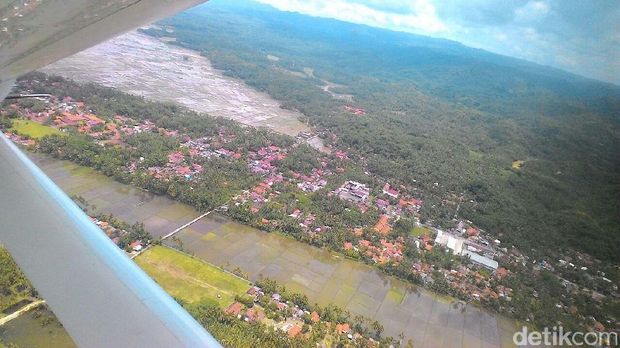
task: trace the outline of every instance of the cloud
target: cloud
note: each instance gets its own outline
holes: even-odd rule
[[[620,32],[617,27],[620,22],[620,1],[539,0],[509,0],[505,1],[485,0],[348,0],[256,0],[282,10],[335,19],[389,29],[409,32],[454,40],[470,46],[559,68],[597,79],[620,84]]]
[[[544,18],[549,12],[549,5],[542,1],[530,1],[523,6],[518,8],[514,11],[515,17],[514,15],[515,22],[520,23],[518,22],[526,23],[534,21],[538,21]]]
[[[314,16],[332,18],[355,23],[369,25],[384,28],[404,31],[432,33],[447,31],[447,27],[440,21],[435,12],[435,8],[429,0],[422,0],[406,1],[407,5],[399,6],[403,2],[395,1],[380,2],[376,1],[361,2],[341,0],[317,0],[313,1],[295,0],[256,0],[259,2],[271,5],[280,10],[297,12]]]

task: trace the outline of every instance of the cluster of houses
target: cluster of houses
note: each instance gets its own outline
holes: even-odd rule
[[[253,298],[254,304],[249,308],[245,305],[236,301],[229,305],[224,311],[228,315],[234,316],[251,324],[255,324],[260,322],[271,325],[276,329],[284,331],[291,338],[296,337],[302,333],[302,328],[305,322],[308,318],[311,323],[318,323],[320,319],[317,312],[311,312],[302,309],[293,303],[289,302],[283,300],[280,294],[276,293],[270,294],[265,294],[258,286],[253,286],[245,293]],[[266,311],[259,303],[264,296],[269,296],[268,302],[271,307],[281,314],[282,320],[273,322],[265,320],[267,318]]]
[[[390,242],[385,239],[379,239],[379,246],[375,246],[369,241],[365,239],[359,240],[356,248],[350,243],[345,243],[344,247],[345,250],[356,249],[363,253],[378,264],[385,264],[389,262],[399,262],[402,260],[404,248],[404,242],[401,236],[393,242]]]
[[[121,239],[129,233],[128,231],[121,229],[115,227],[108,222],[100,220],[94,217],[90,217],[93,222],[116,244],[119,245]],[[130,254],[140,252],[145,247],[145,243],[140,240],[133,240],[128,246],[128,251]]]
[[[322,322],[319,314],[315,311],[309,311],[300,307],[293,302],[284,300],[280,294],[276,293],[266,294],[259,286],[252,286],[247,290],[246,295],[250,296],[253,300],[252,306],[248,306],[240,302],[236,301],[229,305],[224,311],[228,315],[235,317],[251,324],[262,323],[272,327],[276,330],[281,330],[290,338],[300,337],[304,338],[308,338],[313,325],[317,325],[323,323],[336,334],[345,336],[350,340],[354,341],[363,337],[358,333],[353,333],[349,323],[339,323],[333,326],[331,322]],[[273,320],[274,316],[267,313],[272,310],[278,313],[280,320]],[[306,325],[307,331],[304,333],[304,326]],[[267,302],[267,308],[262,307]],[[266,297],[267,301],[263,301]]]
[[[422,205],[423,201],[403,194],[402,194],[388,183],[385,183],[382,189],[383,196],[378,198],[375,203],[378,209],[384,212],[389,213],[392,215],[399,214],[404,209],[414,210],[417,212]],[[403,185],[402,188],[406,188]]]
[[[332,170],[326,169],[327,163],[323,161],[320,168],[313,168],[309,174],[305,174],[292,171],[288,171],[286,176],[278,166],[280,162],[286,158],[289,149],[271,145],[260,149],[256,151],[249,151],[247,163],[251,172],[262,177],[262,181],[250,190],[245,190],[239,195],[232,198],[236,206],[250,201],[250,211],[254,214],[258,213],[262,206],[266,203],[280,195],[278,191],[273,189],[274,184],[283,182],[292,186],[302,192],[315,192],[325,187],[328,183],[327,178],[333,174]],[[310,212],[304,212],[299,209],[294,209],[288,216],[299,221],[299,226],[309,233],[317,233],[329,229],[329,226],[318,227],[311,229],[311,225],[315,222],[316,216]],[[277,222],[263,219],[262,224],[277,224]]]
[[[326,177],[332,175],[331,171],[327,170],[314,168],[310,175],[301,174],[294,172],[292,174],[294,179],[298,181],[296,186],[301,190],[305,192],[315,192],[323,188],[327,185]]]
[[[190,164],[185,155],[180,151],[176,151],[169,154],[167,158],[168,160],[165,166],[153,166],[147,168],[149,176],[159,179],[168,180],[174,176],[183,178],[189,181],[193,179],[204,171],[202,165],[195,163]]]
[[[459,266],[458,268],[450,270],[443,269],[439,270],[451,287],[460,293],[465,295],[471,300],[487,301],[503,299],[509,302],[512,300],[513,289],[498,284],[492,285],[490,279],[486,277],[480,272],[474,269],[464,266]],[[510,272],[504,268],[499,268],[492,274],[495,279],[502,279]]]
[[[231,151],[220,146],[230,141],[234,136],[227,133],[221,129],[217,137],[207,137],[193,138],[185,134],[180,135],[178,131],[169,130],[164,128],[158,128],[150,120],[144,120],[140,124],[129,127],[125,127],[121,129],[126,135],[157,131],[160,134],[166,137],[177,137],[182,141],[179,149],[168,154],[168,162],[163,166],[153,166],[147,168],[148,174],[156,179],[169,180],[174,177],[179,177],[189,181],[194,180],[198,175],[204,171],[203,166],[197,162],[215,157],[221,158],[240,159],[243,155],[237,152]],[[133,171],[141,164],[135,162],[129,164],[129,172]]]
[[[95,115],[81,102],[77,102],[68,97],[60,98],[53,97],[45,101],[48,107],[44,111],[19,110],[22,115],[35,122],[47,124],[62,130],[74,129],[93,138],[100,144],[124,145],[122,138],[146,132],[156,132],[167,137],[178,137],[181,141],[180,148],[168,154],[166,165],[146,168],[151,176],[164,180],[179,177],[189,181],[198,177],[203,171],[202,160],[214,157],[238,160],[243,157],[240,152],[228,150],[222,147],[236,137],[222,128],[216,136],[195,138],[181,134],[177,131],[161,128],[149,120],[137,122],[130,118],[118,115],[107,121]],[[492,288],[476,269],[485,268],[493,272],[494,276],[500,277],[507,272],[497,262],[508,251],[501,247],[501,241],[487,239],[481,231],[469,222],[460,221],[455,227],[446,231],[438,230],[434,238],[425,235],[418,237],[415,243],[422,252],[432,251],[433,246],[440,245],[454,254],[467,258],[477,267],[463,267],[451,270],[438,269],[434,266],[420,262],[414,263],[412,273],[420,275],[423,280],[430,281],[433,271],[440,271],[452,287],[477,299],[510,298],[512,290],[496,286]],[[392,224],[404,214],[416,216],[423,202],[407,193],[412,191],[402,186],[396,187],[387,182],[372,196],[369,185],[355,181],[346,181],[339,188],[329,193],[355,206],[363,213],[373,206],[381,213],[372,230],[382,237],[373,243],[361,238],[356,243],[344,242],[343,250],[359,252],[378,264],[401,262],[403,256],[404,242],[398,239],[392,240],[388,237],[392,229]],[[261,183],[235,197],[235,205],[251,201],[251,211],[256,214],[265,203],[281,194],[272,188],[275,183],[285,182],[292,185],[302,192],[316,192],[326,187],[330,176],[334,174],[328,167],[327,159],[323,159],[319,168],[315,168],[308,174],[290,172],[290,177],[285,177],[278,165],[285,159],[290,149],[273,145],[263,147],[255,151],[248,151],[247,165],[251,172],[261,177]],[[314,213],[295,208],[286,215],[298,221],[299,225],[306,233],[314,234],[329,231],[330,227],[322,225]],[[537,267],[551,270],[578,268],[587,273],[587,266],[576,266],[572,261],[563,259],[556,262],[541,261]],[[115,229],[103,221],[96,221],[116,244],[126,232]],[[18,135],[6,133],[12,141],[25,146],[35,145],[35,141]],[[242,313],[249,322],[260,318],[260,313],[251,308]],[[333,160],[340,161],[350,160],[346,151],[337,150],[332,153]],[[364,115],[364,109],[347,106],[346,110],[357,115]],[[143,246],[140,241],[133,241],[129,248],[137,253]],[[141,160],[127,164],[129,171],[134,171],[141,165]],[[511,255],[511,261],[525,263],[528,257]],[[284,325],[293,332],[297,331],[297,326],[291,323]],[[300,139],[308,138],[313,134],[304,134]],[[264,224],[277,223],[265,219]],[[595,276],[604,280],[611,281],[603,276]],[[567,281],[567,287],[575,285]]]
[[[144,133],[156,132],[167,137],[178,137],[182,140],[181,149],[168,155],[168,164],[160,167],[156,166],[147,168],[149,175],[159,179],[168,180],[175,176],[191,180],[203,171],[202,165],[195,163],[192,159],[217,157],[239,159],[241,154],[221,148],[221,144],[225,143],[234,138],[234,134],[227,134],[224,130],[220,131],[219,137],[193,139],[187,135],[180,135],[178,131],[159,127],[153,122],[149,120],[144,120],[139,123],[128,117],[117,115],[107,121],[87,110],[83,102],[77,102],[68,97],[60,98],[52,97],[44,101],[47,105],[46,110],[36,112],[26,108],[19,110],[22,115],[28,119],[40,123],[48,123],[52,126],[61,130],[74,129],[81,133],[89,135],[101,145],[123,145],[123,137]],[[27,146],[33,145],[33,141],[14,136],[16,142]],[[136,161],[128,164],[128,169],[131,173],[137,169],[141,161]],[[187,150],[187,157],[180,150]],[[15,109],[19,106],[15,104]]]
[[[418,213],[422,205],[422,201],[412,197],[403,195],[388,183],[385,183],[381,192],[374,200],[374,205],[382,214],[374,228],[379,233],[385,235],[391,231],[390,221],[398,220],[405,210],[412,215]],[[356,205],[361,212],[366,212],[370,206],[370,186],[354,181],[347,181],[332,193],[343,200]]]
[[[15,143],[26,147],[34,146],[36,144],[35,140],[24,137],[7,131],[5,134],[7,137]]]
[[[357,116],[362,116],[366,114],[366,110],[362,108],[346,105],[344,106],[345,111],[346,111],[353,114]]]
[[[286,150],[274,145],[263,147],[255,152],[251,150],[248,154],[248,166],[252,173],[260,175],[266,175],[278,172],[276,165],[277,162],[285,159],[287,154]]]
[[[90,136],[98,141],[101,145],[110,144],[121,144],[121,133],[115,122],[109,122],[93,114],[91,110],[87,109],[83,102],[76,102],[69,96],[60,99],[53,96],[48,99],[39,100],[47,104],[47,108],[42,111],[36,111],[26,108],[20,110],[23,116],[32,121],[43,124],[48,124],[58,129],[63,130],[74,129],[79,132]]]
[[[508,269],[501,267],[497,268],[490,276],[484,274],[480,271],[481,267],[470,267],[465,265],[461,265],[452,269],[444,269],[433,264],[422,262],[415,262],[412,267],[412,273],[420,277],[424,284],[429,284],[433,282],[433,274],[437,272],[446,280],[450,287],[462,297],[468,298],[469,300],[486,301],[497,300],[502,298],[508,301],[512,301],[512,289],[491,281],[491,279],[495,279],[500,280],[509,274]]]

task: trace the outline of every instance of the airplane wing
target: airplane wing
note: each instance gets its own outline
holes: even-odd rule
[[[219,343],[160,287],[127,257],[60,189],[9,140],[0,133],[0,242],[6,246],[15,260],[62,323],[78,346],[89,347],[220,347]],[[0,1],[0,101],[9,93],[15,77],[77,52],[109,38],[202,2],[202,0],[30,0]]]
[[[44,66],[135,28],[152,22],[206,1],[207,0],[89,0],[0,0],[0,80],[10,79]]]

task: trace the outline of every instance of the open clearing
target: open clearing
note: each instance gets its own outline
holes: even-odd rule
[[[42,125],[36,122],[28,120],[21,119],[13,120],[13,124],[10,130],[15,133],[28,136],[35,139],[38,139],[48,135],[59,134],[63,133],[57,129],[48,126]]]
[[[234,301],[235,295],[243,295],[251,285],[247,282],[214,266],[167,247],[159,246],[154,246],[135,259],[136,263],[146,272],[172,296],[189,303],[194,303],[205,301],[213,302],[224,308]]]
[[[432,231],[426,227],[422,226],[416,226],[411,230],[410,234],[414,237],[426,236],[430,236],[432,235]]]

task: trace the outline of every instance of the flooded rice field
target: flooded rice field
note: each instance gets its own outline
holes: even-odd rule
[[[237,223],[217,214],[211,214],[206,218],[201,220],[175,235],[181,240],[184,249],[209,262],[231,270],[237,267],[248,273],[251,280],[267,277],[278,281],[289,289],[306,294],[310,301],[323,305],[333,303],[346,309],[355,315],[362,315],[378,320],[385,328],[385,334],[396,336],[400,333],[413,340],[416,347],[511,347],[514,324],[510,321],[470,305],[444,297],[440,297],[420,288],[386,275],[371,267],[345,258],[341,255],[307,245],[274,233],[268,233]]]
[[[81,196],[89,203],[90,212],[111,214],[128,223],[142,222],[150,233],[157,238],[165,235],[189,221],[200,215],[197,211],[190,207],[167,198],[159,196],[131,186],[119,183],[89,168],[76,165],[66,161],[61,161],[42,155],[29,153],[28,154],[45,173],[70,196]]]
[[[176,234],[182,242],[184,249],[211,263],[231,269],[238,267],[249,274],[251,281],[263,276],[277,280],[289,289],[306,294],[311,301],[322,305],[333,303],[354,313],[374,318],[384,325],[386,334],[396,336],[402,332],[406,338],[412,338],[416,347],[511,347],[516,326],[514,322],[470,304],[439,296],[384,274],[371,267],[345,258],[341,255],[318,249],[274,233],[268,233],[237,223],[217,214],[211,214]],[[163,236],[201,214],[185,205],[116,182],[89,169],[39,155],[31,155],[37,164],[62,188],[68,193],[82,196],[102,212],[109,212],[129,222],[143,221],[148,230],[155,236]]]
[[[4,342],[13,344],[19,347],[50,347],[69,348],[76,347],[71,338],[49,309],[42,307],[30,311],[23,315],[7,323],[0,327],[0,339]]]

